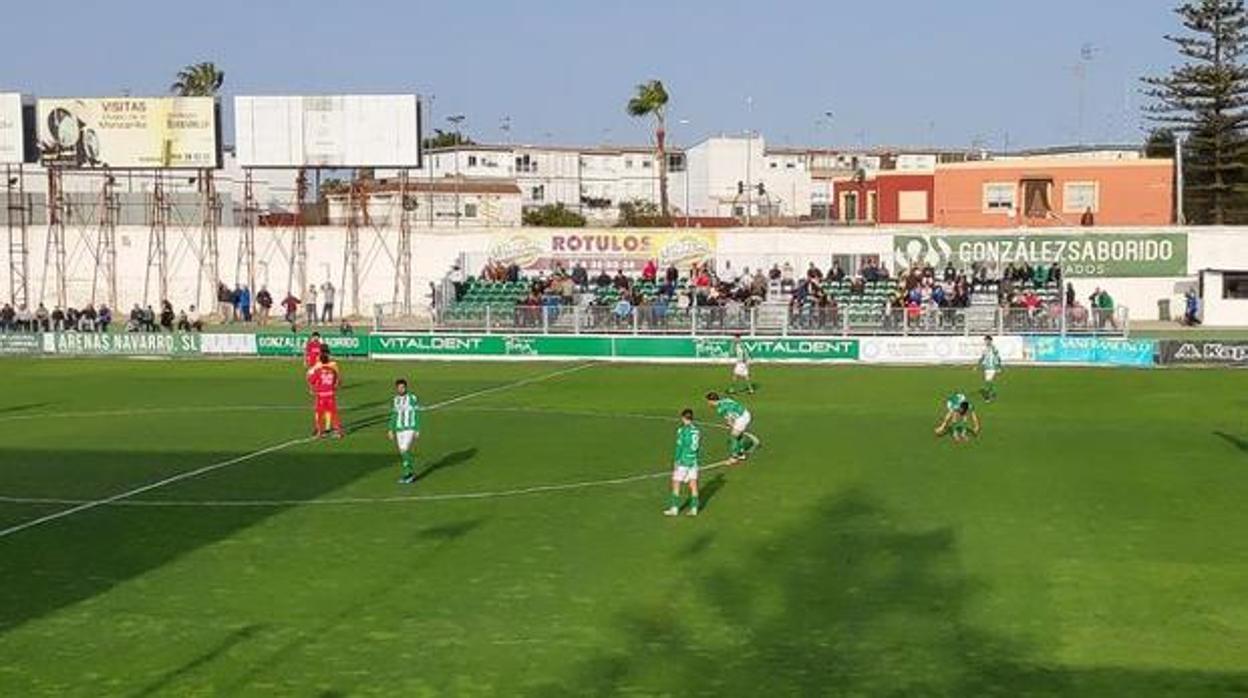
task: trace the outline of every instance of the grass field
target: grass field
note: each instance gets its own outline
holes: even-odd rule
[[[353,432],[342,442],[303,442],[310,425],[298,365],[274,361],[6,361],[0,413],[0,695],[514,696],[652,695],[765,696],[1226,696],[1248,694],[1248,397],[1248,372],[1013,369],[1003,376],[1000,402],[979,407],[986,433],[968,446],[932,438],[945,394],[979,386],[971,369],[758,367],[762,390],[749,401],[764,448],[748,465],[703,474],[705,510],[698,519],[661,517],[676,411],[688,405],[710,420],[701,393],[724,385],[728,367],[346,363],[344,402]],[[398,466],[380,424],[394,376],[406,372],[426,406],[419,484],[397,485]],[[727,436],[712,431],[709,461],[723,458]]]

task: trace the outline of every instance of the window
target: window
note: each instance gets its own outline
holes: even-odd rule
[[[790,162],[786,163],[786,169],[795,169],[796,165],[794,162]]]
[[[874,191],[870,191],[868,194],[868,212],[866,220],[868,222],[875,222],[878,218],[878,192]]]
[[[1095,182],[1069,182],[1064,185],[1063,204],[1063,212],[1070,214],[1081,214],[1089,210],[1094,213],[1098,213],[1099,197],[1099,185]]]
[[[647,159],[640,162],[643,169],[650,169],[652,165],[651,161]]]
[[[769,163],[769,167],[772,169],[776,169],[777,167],[777,163],[773,161],[774,162]]]
[[[842,219],[846,222],[854,222],[858,220],[858,196],[856,192],[846,192],[841,195],[841,205]]]
[[[631,169],[633,165],[633,161],[630,159],[625,159],[624,164],[625,168],[627,169]]]
[[[924,222],[928,220],[928,192],[923,190],[914,190],[910,191],[899,191],[898,196],[898,222]]]
[[[545,190],[544,185],[538,185],[531,188],[530,197],[532,201],[544,201],[544,196]]]
[[[467,163],[468,167],[475,167],[478,162],[477,156],[473,155],[469,155],[467,159]]]
[[[464,203],[464,209],[463,216],[466,218],[476,218],[478,211],[478,205],[475,203]]]
[[[983,186],[984,197],[983,204],[983,210],[987,213],[1007,213],[1015,209],[1015,199],[1016,189],[1014,183],[988,183]]]
[[[681,172],[685,171],[685,158],[683,153],[679,153],[675,154],[668,154],[668,169],[672,172]]]
[[[515,168],[518,173],[531,173],[538,171],[537,162],[533,160],[529,154],[515,157]]]
[[[1222,297],[1225,299],[1248,299],[1248,273],[1239,273],[1223,272],[1223,292]]]

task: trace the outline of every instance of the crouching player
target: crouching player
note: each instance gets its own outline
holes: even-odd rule
[[[336,394],[340,384],[340,377],[337,365],[332,361],[328,354],[322,354],[317,364],[308,370],[307,379],[311,393],[315,396],[315,408],[314,415],[315,423],[314,436],[321,439],[331,427],[336,438],[341,438],[344,434],[336,401]]]
[[[947,398],[946,405],[946,413],[940,424],[935,428],[935,434],[939,437],[948,433],[955,442],[967,442],[971,436],[979,436],[981,425],[979,419],[966,395],[959,393],[954,393]]]
[[[391,413],[387,435],[395,443],[400,455],[401,465],[401,473],[400,484],[411,484],[416,481],[413,450],[420,433],[420,407],[416,396],[408,391],[408,385],[405,379],[400,378],[395,383],[395,395],[393,399]]]
[[[758,444],[758,440],[746,431],[753,417],[744,405],[734,399],[719,396],[716,392],[711,392],[706,395],[707,402],[720,418],[726,422],[730,429],[729,464],[734,464],[745,461]]]
[[[668,516],[675,516],[679,514],[682,501],[682,485],[688,484],[690,492],[689,508],[686,515],[697,516],[699,507],[698,480],[699,458],[701,436],[700,431],[694,423],[694,415],[692,409],[684,409],[681,414],[681,425],[677,430],[669,504],[664,514]]]

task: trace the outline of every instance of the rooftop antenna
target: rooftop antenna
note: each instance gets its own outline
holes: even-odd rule
[[[1090,65],[1100,51],[1098,47],[1089,42],[1084,42],[1080,48],[1079,61],[1071,69],[1076,80],[1077,90],[1076,141],[1082,145],[1085,141],[1084,127],[1086,114],[1087,93],[1087,76]]]

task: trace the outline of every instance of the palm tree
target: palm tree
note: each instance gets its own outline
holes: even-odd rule
[[[635,95],[628,101],[626,110],[630,116],[637,117],[653,116],[655,120],[655,131],[656,153],[658,161],[660,185],[660,210],[665,220],[669,214],[668,181],[668,170],[665,144],[666,132],[666,107],[669,100],[669,96],[661,80],[650,80],[637,86]]]
[[[195,64],[188,65],[177,73],[175,82],[170,86],[170,91],[179,96],[186,97],[206,97],[215,96],[222,86],[225,74],[211,62],[202,62]]]

